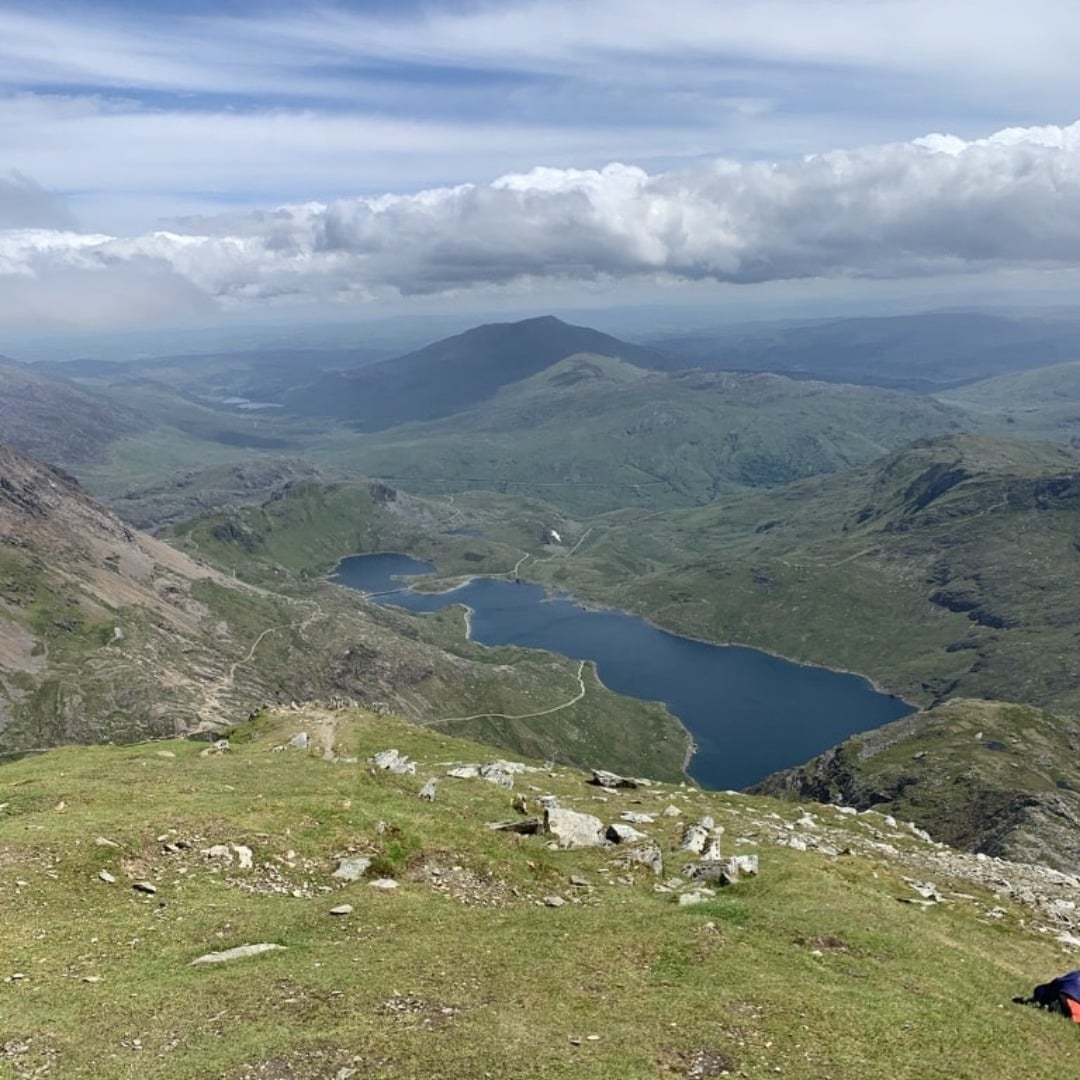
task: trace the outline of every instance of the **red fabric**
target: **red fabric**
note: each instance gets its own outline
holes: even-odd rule
[[[1073,1022],[1080,1023],[1080,1003],[1064,994],[1060,996],[1067,1014]]]

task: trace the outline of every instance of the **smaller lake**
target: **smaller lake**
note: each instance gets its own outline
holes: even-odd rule
[[[877,692],[863,677],[797,664],[748,647],[715,645],[666,632],[637,617],[613,610],[590,610],[563,596],[551,596],[542,586],[482,577],[446,593],[414,592],[401,579],[435,571],[433,566],[392,552],[344,558],[331,580],[375,596],[377,600],[421,614],[456,603],[471,609],[471,639],[481,644],[538,648],[594,662],[601,681],[616,693],[665,703],[691,733],[697,748],[687,772],[705,788],[746,788],[777,770],[800,764],[855,733],[871,729],[914,711],[905,701]]]

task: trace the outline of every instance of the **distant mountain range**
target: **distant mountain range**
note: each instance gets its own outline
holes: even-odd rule
[[[1063,315],[1015,317],[977,312],[930,312],[906,315],[847,318],[805,323],[734,327],[656,337],[651,344],[691,365],[726,370],[769,371],[795,377],[895,387],[928,393],[996,375],[1080,359],[1080,319]]]

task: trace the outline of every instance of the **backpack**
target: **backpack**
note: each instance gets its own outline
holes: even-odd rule
[[[1031,1004],[1067,1017],[1080,1024],[1080,968],[1054,979],[1047,983],[1035,986],[1029,998],[1013,998],[1015,1002],[1022,1004]]]

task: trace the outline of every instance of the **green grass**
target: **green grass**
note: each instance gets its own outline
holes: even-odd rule
[[[511,816],[508,793],[482,781],[442,781],[434,805],[414,797],[429,768],[412,777],[373,776],[362,762],[390,744],[422,761],[483,760],[493,752],[386,718],[334,713],[337,750],[357,765],[274,748],[315,714],[266,713],[227,755],[203,759],[198,744],[176,742],[134,747],[65,749],[5,767],[0,830],[0,947],[4,960],[0,995],[5,1040],[0,1075],[23,1076],[44,1065],[61,1076],[334,1076],[343,1067],[374,1076],[642,1077],[691,1075],[696,1062],[721,1062],[744,1076],[954,1078],[1027,1075],[1033,1061],[1050,1061],[1065,1073],[1080,1059],[1074,1031],[1062,1020],[1010,1006],[1007,999],[1064,966],[1055,946],[1020,923],[1020,910],[991,926],[978,917],[991,898],[923,910],[895,903],[904,889],[897,866],[861,855],[830,859],[768,845],[770,813],[792,813],[780,804],[686,791],[620,795],[598,804],[578,773],[533,774],[520,780],[609,819],[624,805],[646,810],[677,800],[687,815],[712,811],[727,825],[728,850],[736,835],[757,836],[763,872],[703,905],[681,909],[641,871],[630,885],[606,884],[612,852],[549,852],[542,839],[490,833],[482,823]],[[330,877],[337,858],[354,852],[382,856],[402,883],[391,895]],[[256,940],[283,944],[284,951],[216,967],[189,966],[200,953]],[[256,869],[216,868],[200,850],[216,843],[248,844]],[[433,887],[425,866],[461,869],[465,899]],[[673,872],[678,823],[658,827]],[[154,880],[158,894],[144,897],[129,887],[133,878]],[[569,898],[560,910],[538,904],[554,892]],[[334,919],[328,908],[346,901],[354,913]],[[594,883],[587,891],[569,886],[571,873]],[[114,886],[97,879],[102,868],[119,878]],[[170,854],[165,842],[191,844]]]

